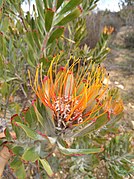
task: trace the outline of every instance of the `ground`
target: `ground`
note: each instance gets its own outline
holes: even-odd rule
[[[121,94],[121,96],[124,102],[124,126],[126,123],[126,127],[127,127],[133,130],[134,130],[134,88],[133,90],[134,84],[134,53],[133,49],[127,49],[123,47],[119,47],[114,45],[111,45],[111,51],[109,55],[107,60],[104,63],[110,75],[110,85],[114,86],[118,88]]]

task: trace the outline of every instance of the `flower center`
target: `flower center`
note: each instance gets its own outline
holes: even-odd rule
[[[71,97],[65,96],[62,97],[58,97],[53,105],[55,107],[56,111],[54,115],[54,119],[56,127],[57,130],[59,131],[63,131],[68,128],[69,128],[74,124],[78,124],[83,121],[82,116],[82,114],[80,108],[76,108],[73,112],[72,114],[72,111],[76,105],[77,105],[79,101],[77,100],[73,100]],[[66,119],[69,117],[69,120]]]

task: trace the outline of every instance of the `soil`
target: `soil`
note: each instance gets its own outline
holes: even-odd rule
[[[134,50],[132,49],[126,49],[122,47],[113,46],[112,44],[111,48],[111,52],[108,57],[108,58],[104,63],[110,75],[110,85],[119,88],[121,95],[122,100],[123,98],[124,104],[124,119],[123,121],[126,128],[134,130],[134,88],[133,90],[134,84]]]

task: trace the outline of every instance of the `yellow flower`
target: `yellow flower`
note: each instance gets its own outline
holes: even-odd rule
[[[114,27],[110,26],[105,26],[103,29],[103,33],[108,35],[112,34],[113,30],[114,32]]]
[[[106,69],[100,66],[100,65],[96,67],[92,62],[87,67],[81,67],[79,59],[74,62],[70,67],[69,62],[63,67],[58,68],[58,66],[54,59],[51,64],[46,77],[42,77],[42,65],[37,68],[34,83],[32,86],[33,90],[44,105],[51,110],[53,120],[57,131],[61,132],[69,128],[80,125],[84,124],[85,125],[90,122],[97,119],[107,113],[112,113],[116,115],[123,111],[123,105],[121,100],[112,99],[112,96],[108,96],[108,82],[105,84],[103,83],[104,79],[109,79],[109,75],[106,74]]]

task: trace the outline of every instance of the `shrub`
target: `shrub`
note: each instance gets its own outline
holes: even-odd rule
[[[102,14],[100,13],[93,13],[89,15],[86,17],[87,34],[87,35],[83,43],[86,43],[90,48],[94,48],[98,41],[100,36],[101,30],[101,24]]]
[[[125,47],[128,48],[134,48],[134,32],[129,32],[129,33],[125,35],[124,39]]]
[[[102,160],[111,167],[113,157],[121,153],[118,149],[115,154],[111,152],[111,145],[118,143],[119,138],[115,138],[115,135],[120,135],[118,129],[118,122],[122,116],[123,112],[123,103],[116,89],[109,89],[108,83],[109,79],[109,75],[104,67],[99,64],[105,59],[109,51],[107,44],[109,37],[113,30],[113,27],[105,27],[100,35],[95,47],[92,49],[85,45],[81,48],[80,43],[86,34],[85,21],[85,16],[95,7],[98,0],[56,0],[46,1],[40,0],[36,0],[33,9],[33,13],[28,12],[24,13],[21,7],[21,0],[15,1],[10,0],[6,1],[1,1],[0,32],[0,77],[1,81],[0,92],[1,104],[5,107],[3,120],[6,120],[6,113],[10,105],[13,114],[13,105],[15,102],[16,93],[21,90],[21,99],[26,99],[27,106],[24,108],[14,110],[18,113],[12,116],[10,122],[10,126],[4,122],[5,129],[2,128],[2,136],[0,140],[0,178],[7,162],[12,175],[19,179],[30,178],[34,174],[33,178],[46,178],[50,177],[67,178],[95,178],[94,171]],[[131,150],[127,150],[130,154],[128,157],[124,156],[125,164],[120,160],[116,168],[113,166],[105,173],[110,173],[114,169],[117,177],[128,175],[126,171],[120,173],[117,167],[123,167],[132,161],[128,160],[131,155]],[[114,139],[110,144],[108,141],[112,132]],[[75,172],[72,174],[73,168]],[[80,171],[80,175],[76,173]],[[109,159],[109,152],[110,154],[110,162]],[[118,144],[117,149],[120,148]]]

